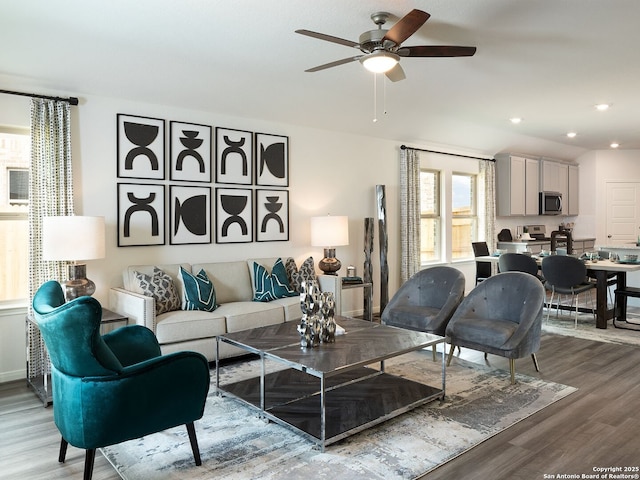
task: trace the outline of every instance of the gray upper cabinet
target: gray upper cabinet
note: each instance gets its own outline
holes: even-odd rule
[[[557,161],[546,159],[540,160],[540,173],[541,191],[558,192],[562,194],[563,202],[562,215],[578,215],[579,211],[579,202],[578,197],[579,187],[578,183],[579,169],[578,165],[569,164]]]
[[[540,190],[539,179],[539,160],[508,154],[497,154],[496,159],[496,207],[498,216],[523,216],[539,214],[538,195]]]

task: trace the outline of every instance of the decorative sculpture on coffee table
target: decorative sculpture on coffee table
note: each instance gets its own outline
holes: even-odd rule
[[[302,317],[297,329],[301,337],[300,343],[303,348],[310,348],[318,346],[321,343],[333,343],[335,340],[336,324],[335,319],[335,300],[333,292],[319,292],[316,284],[312,282],[303,282],[301,286],[300,302],[302,313]]]
[[[335,313],[335,301],[333,292],[322,292],[320,295],[321,329],[321,335],[320,339],[322,343],[331,343],[335,342],[336,323],[334,315]]]
[[[321,327],[321,321],[317,314],[320,308],[319,299],[319,293],[316,286],[313,282],[301,282],[300,304],[302,313],[301,321],[297,329],[301,337],[301,346],[306,348],[318,345],[320,341]]]

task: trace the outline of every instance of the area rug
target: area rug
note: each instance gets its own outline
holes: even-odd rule
[[[455,358],[446,374],[447,386],[445,402],[435,401],[327,447],[323,453],[307,440],[278,424],[265,422],[253,411],[232,399],[218,396],[213,385],[207,401],[204,417],[195,423],[203,462],[201,467],[195,467],[185,427],[176,428],[101,450],[124,480],[223,479],[228,480],[263,479],[330,479],[371,480],[412,479],[428,472],[512,425],[572,393],[575,388],[517,374],[517,385],[511,385],[508,372]],[[430,350],[405,355],[386,364],[386,371],[414,379],[433,379],[436,386],[440,380],[441,361],[432,362]],[[255,360],[223,366],[222,383],[255,375],[260,365]]]
[[[557,318],[553,309],[548,322],[546,319],[546,311],[543,319],[542,330],[548,333],[566,336],[570,336],[588,340],[610,343],[634,345],[640,346],[640,325],[630,325],[631,328],[637,328],[638,330],[623,329],[614,327],[610,319],[606,329],[599,329],[595,327],[596,322],[592,314],[579,313],[578,317],[577,328],[575,324],[574,316],[563,312]],[[637,316],[633,321],[638,321]]]

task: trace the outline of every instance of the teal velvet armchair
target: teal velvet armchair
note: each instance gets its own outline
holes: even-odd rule
[[[201,463],[194,422],[202,417],[210,382],[209,366],[205,357],[195,352],[179,352],[163,356],[153,332],[139,325],[123,327],[104,335],[100,335],[101,305],[95,298],[84,296],[65,303],[64,294],[60,284],[50,280],[39,288],[33,299],[34,316],[45,342],[51,361],[54,421],[62,436],[58,462],[64,462],[68,444],[86,450],[84,476],[85,480],[91,479],[96,448],[112,445],[184,424],[187,428],[196,465]]]

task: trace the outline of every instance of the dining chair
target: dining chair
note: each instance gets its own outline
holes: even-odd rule
[[[490,262],[480,261],[476,261],[476,285],[481,282],[488,278],[492,275],[492,266]],[[488,246],[486,242],[472,242],[472,246],[474,254],[474,257],[486,256],[490,255]]]
[[[539,273],[539,267],[535,259],[528,255],[520,253],[505,253],[500,255],[498,262],[498,268],[499,272],[518,271],[531,274],[537,278],[542,282],[544,282],[544,278]]]
[[[560,295],[571,295],[571,309],[575,300],[575,323],[574,328],[577,328],[578,314],[578,297],[580,294],[594,289],[596,285],[588,280],[586,266],[582,260],[571,256],[551,255],[543,259],[541,265],[543,277],[545,278],[545,288],[551,292],[551,298],[548,305],[547,314],[547,322],[549,319],[550,311],[552,307],[555,294],[558,294],[556,314],[558,314],[560,307]],[[595,318],[595,311],[593,308],[593,302],[591,297],[592,310]]]

